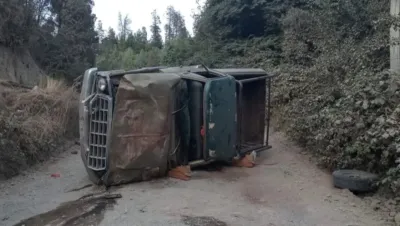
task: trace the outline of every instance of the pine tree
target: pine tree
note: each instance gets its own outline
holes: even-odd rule
[[[49,47],[43,51],[46,51],[47,58],[45,62],[43,62],[52,74],[64,75],[71,78],[78,76],[89,67],[95,66],[95,48],[98,43],[98,35],[95,29],[95,16],[92,12],[93,2],[92,0],[70,0],[66,1],[60,0],[51,0],[52,12],[54,16],[55,34],[46,46]]]
[[[163,45],[163,41],[162,40],[160,24],[161,24],[160,18],[155,9],[152,13],[152,25],[150,26],[151,36],[151,40],[150,44],[155,47],[161,49]]]
[[[125,41],[128,35],[132,32],[130,28],[130,26],[132,22],[128,15],[122,16],[121,12],[120,14],[119,12],[118,19],[118,24],[119,34],[119,38],[121,41]]]
[[[96,31],[98,35],[99,41],[100,43],[105,37],[105,32],[103,28],[103,25],[101,20],[100,19],[97,23]]]
[[[182,15],[179,11],[175,10],[173,6],[169,6],[166,13],[167,17],[167,25],[166,23],[164,27],[165,29],[165,40],[166,42],[173,39],[178,38],[187,38],[188,36],[188,32],[185,25],[185,21]]]

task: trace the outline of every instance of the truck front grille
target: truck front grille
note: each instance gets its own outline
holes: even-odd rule
[[[110,96],[103,94],[98,94],[90,101],[89,110],[89,149],[87,161],[87,166],[91,169],[97,171],[106,170],[107,165],[108,149],[108,143],[109,131],[111,127],[112,113],[112,99]]]

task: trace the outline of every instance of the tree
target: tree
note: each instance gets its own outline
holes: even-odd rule
[[[190,61],[194,54],[194,49],[192,41],[190,38],[176,38],[168,41],[163,49],[163,65],[182,65],[190,63],[189,61]]]
[[[99,42],[101,42],[105,37],[105,32],[103,28],[102,22],[100,19],[97,23],[96,31],[98,34]]]
[[[169,6],[166,13],[167,17],[167,22],[164,27],[165,29],[165,40],[166,42],[172,39],[179,38],[187,38],[188,36],[188,32],[185,25],[185,21],[183,17],[179,11],[175,10],[173,6]]]
[[[136,56],[135,61],[135,65],[137,68],[144,67],[159,66],[161,62],[161,51],[160,49],[156,47],[152,47],[147,51],[143,50]]]
[[[113,28],[109,28],[108,30],[107,39],[109,41],[113,43],[113,44],[117,44],[117,39],[116,34]]]
[[[146,27],[142,27],[140,31],[139,33],[139,29],[136,34],[138,34],[138,39],[144,43],[147,43],[147,31]]]
[[[163,45],[160,26],[161,22],[156,10],[155,9],[152,13],[152,25],[150,26],[151,36],[151,40],[150,44],[155,47],[161,49]]]
[[[110,28],[109,28],[107,32],[107,36],[105,36],[101,43],[100,48],[102,50],[109,49],[114,46],[118,44],[118,41],[114,29]]]
[[[128,34],[132,32],[130,28],[130,26],[132,22],[130,18],[126,15],[123,17],[121,13],[119,13],[118,18],[118,22],[119,36],[120,40],[126,40]]]
[[[48,18],[48,17],[50,14],[50,1],[52,0],[33,0],[34,12],[36,23],[39,25],[43,25],[43,23],[45,23]]]
[[[98,41],[97,34],[95,30],[95,15],[92,13],[93,1],[89,0],[71,0],[67,1],[59,0],[51,0],[52,12],[55,18],[54,23],[56,27],[56,33],[50,43],[49,47],[46,49],[48,57],[44,63],[51,74],[63,75],[72,78],[81,74],[85,69],[94,65],[95,61],[95,55],[94,48]]]
[[[98,40],[102,38],[103,34],[100,21],[96,32],[95,27],[95,16],[92,12],[93,0],[2,0],[0,3],[0,44],[8,47],[29,50],[31,54],[40,67],[50,75],[54,75],[67,76],[71,79],[80,74],[88,67],[93,66],[95,61],[95,51],[98,46]]]
[[[133,49],[128,47],[123,53],[122,51],[122,68],[126,69],[127,70],[135,68],[135,58],[136,56],[133,50],[131,50]]]
[[[29,40],[38,28],[35,17],[36,16],[35,9],[35,3],[31,1],[9,0],[4,1],[0,1],[0,43],[8,47],[16,47],[25,46],[28,44]]]
[[[147,32],[145,27],[142,27],[142,29],[138,29],[135,33],[131,33],[129,34],[127,39],[126,42],[127,47],[132,49],[135,52],[139,53],[142,49],[146,49],[147,43],[148,45],[147,36]]]
[[[196,35],[209,38],[222,39],[245,39],[251,37],[262,37],[266,35],[275,35],[281,33],[280,24],[280,19],[290,7],[303,4],[303,2],[310,2],[314,0],[293,0],[289,1],[285,0],[240,0],[236,1],[210,0],[206,0],[203,8],[199,8],[200,13],[194,16],[195,21],[194,28]]]

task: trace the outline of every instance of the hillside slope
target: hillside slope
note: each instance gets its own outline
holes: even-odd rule
[[[41,70],[33,59],[29,51],[25,50],[14,50],[14,51],[10,48],[5,47],[0,45],[0,79],[4,80],[8,80],[33,87],[44,80],[45,76],[42,70]]]

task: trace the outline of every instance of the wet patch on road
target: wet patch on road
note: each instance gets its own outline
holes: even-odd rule
[[[182,216],[182,221],[185,225],[190,226],[228,226],[228,224],[213,217],[203,216]]]
[[[73,192],[74,192],[82,190],[93,186],[93,184],[87,184],[78,188],[71,189],[65,192],[68,192],[66,193]]]
[[[78,226],[97,225],[103,220],[105,211],[112,208],[116,203],[116,199],[123,197],[119,194],[104,194],[102,195],[87,195],[77,200],[64,203],[55,209],[45,213],[26,219],[15,225],[16,226],[41,226],[45,225],[50,226],[64,226],[73,225]]]

